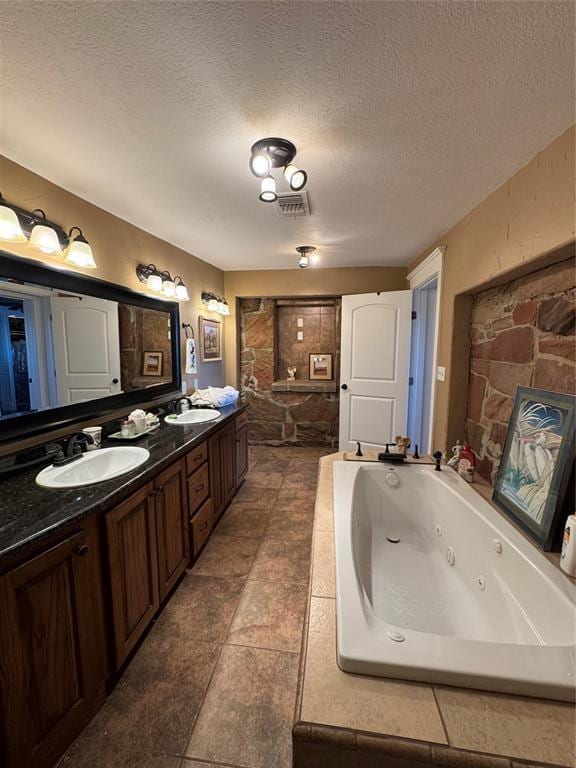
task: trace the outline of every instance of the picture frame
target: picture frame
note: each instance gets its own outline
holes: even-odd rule
[[[221,329],[222,325],[220,320],[216,320],[199,316],[199,327],[201,346],[202,362],[214,362],[222,360],[222,342]]]
[[[142,376],[148,376],[161,377],[163,372],[163,351],[143,351],[143,357]]]
[[[574,433],[576,398],[571,395],[518,386],[492,499],[495,503],[534,540],[545,550],[550,550],[554,543],[565,497],[574,468]]]
[[[309,380],[333,380],[333,355],[330,353],[315,353],[309,355]]]

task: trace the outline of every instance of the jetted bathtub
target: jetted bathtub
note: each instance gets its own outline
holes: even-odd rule
[[[429,465],[391,465],[341,461],[334,464],[334,514],[336,555],[338,664],[344,671],[571,701],[575,699],[576,586],[449,467],[437,472]]]

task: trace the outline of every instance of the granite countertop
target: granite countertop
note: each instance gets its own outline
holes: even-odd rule
[[[336,658],[336,589],[332,486],[334,461],[343,458],[343,453],[321,459],[316,502],[312,554],[312,574],[300,674],[300,691],[293,734],[295,766],[305,766],[321,753],[327,764],[337,764],[343,768],[377,759],[421,766],[466,766],[470,768],[514,768],[544,766],[576,766],[574,731],[575,707],[568,703],[469,689],[346,673],[338,668]]]
[[[21,556],[24,549],[72,522],[93,514],[111,509],[180,457],[184,455],[218,428],[247,407],[241,401],[236,405],[220,408],[221,417],[210,422],[185,426],[166,424],[162,419],[158,429],[145,438],[129,443],[149,449],[150,458],[134,471],[99,484],[62,490],[44,488],[35,484],[35,477],[41,469],[37,467],[12,478],[0,481],[0,570],[4,570],[15,556]],[[112,447],[120,443],[103,438],[102,447]]]

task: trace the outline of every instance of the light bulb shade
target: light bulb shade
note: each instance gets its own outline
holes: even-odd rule
[[[210,311],[218,312],[218,303],[217,299],[214,297],[210,298],[207,304],[207,309]]]
[[[33,227],[27,247],[28,249],[42,252],[44,254],[50,255],[63,256],[62,249],[57,235],[55,231],[52,227],[40,224],[37,224]]]
[[[147,286],[153,291],[158,292],[162,291],[162,275],[155,273],[149,275],[147,279]]]
[[[4,205],[0,205],[0,240],[7,242],[17,243],[26,241],[26,237],[23,232],[18,218],[15,212],[9,207]]]
[[[269,175],[262,179],[261,186],[261,192],[259,196],[259,199],[264,202],[275,202],[277,198],[275,181],[273,177]]]
[[[176,285],[176,298],[181,301],[185,301],[189,300],[188,292],[186,286],[181,282]]]
[[[299,259],[299,267],[302,268],[307,268],[309,263],[309,257],[306,255],[301,255]]]
[[[261,178],[268,176],[271,169],[271,162],[269,157],[264,152],[256,152],[251,155],[250,164],[250,168],[253,174],[258,177]]]
[[[226,300],[223,300],[222,305],[223,306],[222,310],[222,314],[226,316],[230,315],[230,309],[228,304]]]
[[[305,187],[307,180],[307,174],[304,170],[295,169],[291,174],[289,181],[289,184],[292,191],[299,191]]]
[[[164,277],[162,281],[162,291],[166,297],[175,297],[176,293],[176,286],[173,280],[169,277]]]
[[[80,267],[93,269],[97,267],[96,263],[94,259],[90,245],[84,239],[77,238],[72,240],[66,252],[65,261]]]
[[[294,173],[298,170],[295,165],[291,164],[289,164],[285,166],[284,170],[284,174],[286,181],[290,184],[291,179]]]

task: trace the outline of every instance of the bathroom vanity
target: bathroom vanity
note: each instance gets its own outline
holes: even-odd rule
[[[183,573],[199,553],[245,477],[248,468],[247,421],[244,405],[224,407],[217,421],[181,428],[162,423],[158,430],[138,443],[148,449],[151,457],[136,470],[103,483],[65,490],[44,489],[35,484],[36,469],[0,483],[0,757],[2,768],[49,768],[82,730],[105,700],[107,687],[121,674],[123,665],[167,600]]]

